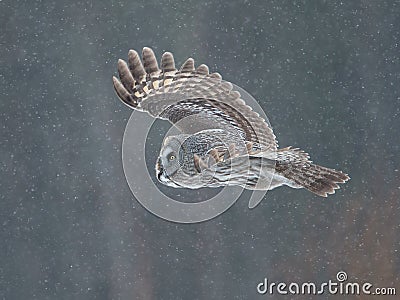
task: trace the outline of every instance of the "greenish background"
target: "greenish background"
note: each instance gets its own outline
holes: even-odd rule
[[[0,131],[0,299],[257,299],[256,286],[266,276],[272,281],[300,282],[334,280],[338,270],[347,271],[350,282],[369,282],[382,287],[395,286],[400,293],[400,171],[399,144],[400,140],[399,55],[400,6],[398,1],[150,1],[4,1],[0,2]],[[183,225],[167,222],[146,211],[133,197],[124,177],[121,159],[121,146],[124,129],[131,112],[117,99],[112,87],[111,76],[116,74],[116,60],[126,58],[129,48],[139,50],[144,46],[151,46],[159,57],[164,50],[173,52],[178,64],[190,56],[251,93],[267,113],[281,146],[293,145],[307,150],[315,162],[347,172],[353,178],[335,194],[324,200],[306,191],[281,188],[268,192],[263,202],[254,210],[248,210],[246,202],[240,201],[218,218],[199,224]]]

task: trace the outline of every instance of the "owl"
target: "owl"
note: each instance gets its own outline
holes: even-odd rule
[[[168,120],[179,130],[179,134],[165,138],[156,162],[156,177],[161,183],[176,188],[195,189],[205,187],[241,186],[246,189],[257,190],[269,190],[285,185],[294,188],[304,188],[315,194],[325,197],[339,188],[338,184],[349,180],[349,176],[342,172],[312,163],[307,153],[297,148],[288,147],[279,148],[273,130],[264,119],[242,100],[239,92],[234,90],[232,84],[222,79],[220,73],[209,73],[209,68],[202,63],[196,69],[192,58],[187,59],[180,68],[176,69],[173,55],[167,51],[162,55],[159,67],[154,53],[150,48],[144,47],[142,53],[142,61],[136,51],[130,50],[128,54],[128,62],[118,60],[119,79],[113,77],[114,88],[119,98],[129,107],[136,110],[146,112],[155,118]]]

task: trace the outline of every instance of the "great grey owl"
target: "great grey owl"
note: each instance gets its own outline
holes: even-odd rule
[[[160,69],[153,51],[146,47],[142,53],[142,63],[136,51],[130,50],[128,56],[128,63],[122,60],[118,61],[119,80],[113,76],[113,82],[116,93],[125,104],[136,110],[148,112],[153,117],[168,120],[180,130],[180,134],[166,137],[156,163],[156,172],[158,180],[164,184],[178,188],[218,187],[230,185],[238,185],[247,189],[260,190],[268,190],[284,185],[294,188],[304,188],[322,197],[335,193],[339,183],[344,183],[349,179],[348,175],[336,170],[313,164],[309,159],[309,155],[300,149],[289,147],[279,149],[275,136],[266,121],[241,99],[240,93],[232,89],[232,84],[223,80],[218,73],[209,73],[208,67],[203,64],[195,68],[193,59],[187,59],[178,71],[175,67],[173,55],[167,51],[162,55]]]

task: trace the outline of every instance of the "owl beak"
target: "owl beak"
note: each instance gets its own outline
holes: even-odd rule
[[[162,182],[162,176],[163,178],[162,174],[163,176],[162,172],[157,172],[157,177],[158,181]]]
[[[164,181],[162,180],[164,176],[163,175],[163,170],[164,172],[161,162],[161,158],[158,158],[156,165],[156,174],[157,178],[160,182]]]
[[[161,158],[158,158],[156,166],[156,176],[159,182],[166,183],[170,182],[170,180],[166,174],[165,175],[164,169],[161,162]]]
[[[159,157],[156,164],[156,176],[159,182],[163,183],[165,185],[172,186],[178,188],[182,187],[173,181],[170,178],[164,171],[164,169],[162,165],[161,160]]]

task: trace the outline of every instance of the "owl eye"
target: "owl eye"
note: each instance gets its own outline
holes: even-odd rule
[[[175,158],[175,155],[171,154],[169,157],[170,162],[171,161],[175,160],[176,156]]]

